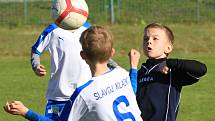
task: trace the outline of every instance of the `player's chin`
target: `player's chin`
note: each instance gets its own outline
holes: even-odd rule
[[[154,56],[153,55],[149,53],[145,53],[146,56],[150,59],[154,59],[156,57]]]

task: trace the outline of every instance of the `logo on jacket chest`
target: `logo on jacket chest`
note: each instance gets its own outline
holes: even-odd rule
[[[145,76],[138,81],[141,83],[154,81],[153,77],[151,76]]]

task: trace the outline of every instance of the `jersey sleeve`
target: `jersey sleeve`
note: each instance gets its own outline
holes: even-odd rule
[[[76,89],[70,98],[70,99],[65,105],[60,115],[59,119],[63,121],[66,120],[77,121],[81,119],[85,114],[86,112],[87,114],[88,109],[87,105],[85,101],[82,97],[81,94],[80,94],[83,89],[93,82],[93,80],[91,80],[89,81],[83,85],[77,88]]]
[[[71,121],[76,121],[77,119],[77,121],[81,119],[85,115],[88,110],[87,106],[85,102],[81,96],[78,96],[75,101],[71,112],[70,111],[70,116],[73,120]]]
[[[207,69],[206,65],[202,63],[195,60],[176,59],[167,59],[167,63],[166,61],[168,67],[171,68],[172,73],[173,73],[172,77],[174,81],[173,80],[173,84],[181,86],[188,85],[192,84],[196,82],[200,79],[200,77],[206,74],[207,70]]]
[[[36,42],[32,47],[32,52],[37,54],[40,55],[48,45],[50,43],[51,39],[51,34],[50,34],[54,29],[58,28],[56,24],[50,24],[47,28],[46,27],[42,33],[41,33]]]
[[[32,53],[31,58],[31,62],[32,68],[35,72],[37,66],[40,64],[40,56],[38,54],[34,53]]]
[[[77,121],[81,119],[84,116],[88,109],[86,104],[82,97],[79,95],[73,100],[71,100],[67,102],[63,109],[63,111],[62,111],[60,116],[60,120],[64,121],[65,120]]]
[[[132,87],[135,94],[136,94],[137,90],[137,69],[130,69],[129,74],[131,82]]]
[[[52,121],[54,120],[50,119],[49,118],[42,115],[38,114],[37,113],[32,111],[33,110],[30,110],[26,113],[25,118],[28,119],[30,121]]]

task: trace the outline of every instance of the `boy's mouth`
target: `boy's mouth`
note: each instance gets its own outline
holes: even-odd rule
[[[147,51],[151,51],[153,49],[151,47],[147,47]]]

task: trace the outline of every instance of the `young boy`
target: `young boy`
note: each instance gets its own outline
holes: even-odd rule
[[[92,26],[83,33],[80,40],[81,40],[83,51],[80,52],[82,58],[89,64],[93,77],[87,82],[83,85],[77,88],[64,107],[59,119],[59,121],[102,121],[100,120],[109,121],[120,121],[129,119],[133,121],[142,121],[137,103],[135,94],[136,92],[136,88],[137,67],[140,55],[136,50],[131,50],[130,55],[130,65],[132,69],[130,71],[130,78],[127,71],[122,68],[108,68],[107,64],[109,59],[114,55],[115,51],[112,46],[112,35],[103,28],[99,26]],[[46,117],[44,117],[33,112],[27,108],[19,101],[15,101],[5,106],[6,111],[12,114],[21,115],[30,120],[37,120],[44,121],[50,120]]]
[[[80,52],[82,48],[79,40],[82,32],[91,26],[89,23],[85,23],[84,25],[74,30],[65,30],[59,27],[55,24],[51,24],[42,32],[37,41],[32,47],[32,57],[31,55],[32,68],[37,76],[46,76],[46,70],[44,66],[40,62],[40,57],[42,53],[46,50],[48,50],[50,54],[51,60],[51,78],[50,78],[46,95],[47,101],[46,109],[45,114],[49,118],[57,120],[60,112],[65,104],[69,99],[72,94],[77,86],[77,83],[83,83],[80,81],[87,81],[92,77],[90,69],[88,65],[80,56]],[[111,58],[108,62],[108,66],[112,67],[116,67],[117,65]]]
[[[45,114],[48,117],[52,119],[57,120],[59,114],[61,110],[72,94],[76,88],[78,83],[81,81],[87,81],[92,77],[90,69],[86,62],[81,58],[80,53],[82,49],[79,39],[81,35],[81,33],[91,26],[89,23],[85,23],[84,25],[74,30],[65,30],[59,27],[55,24],[51,24],[42,32],[37,41],[32,47],[32,57],[31,55],[32,68],[37,76],[46,76],[46,70],[44,66],[40,62],[40,57],[42,53],[46,50],[48,50],[50,54],[51,60],[51,76],[49,80],[48,88],[46,94],[47,102]]]
[[[142,64],[141,68],[138,72],[138,78],[137,101],[140,109],[142,113],[141,115],[144,121],[175,121],[176,119],[180,101],[180,95],[182,87],[186,85],[190,85],[197,82],[201,76],[205,75],[207,69],[205,64],[199,62],[194,60],[177,59],[173,59],[167,58],[173,48],[173,44],[174,36],[171,30],[167,27],[158,23],[151,23],[145,27],[144,31],[144,35],[143,46],[144,54],[148,57],[147,62]]]

